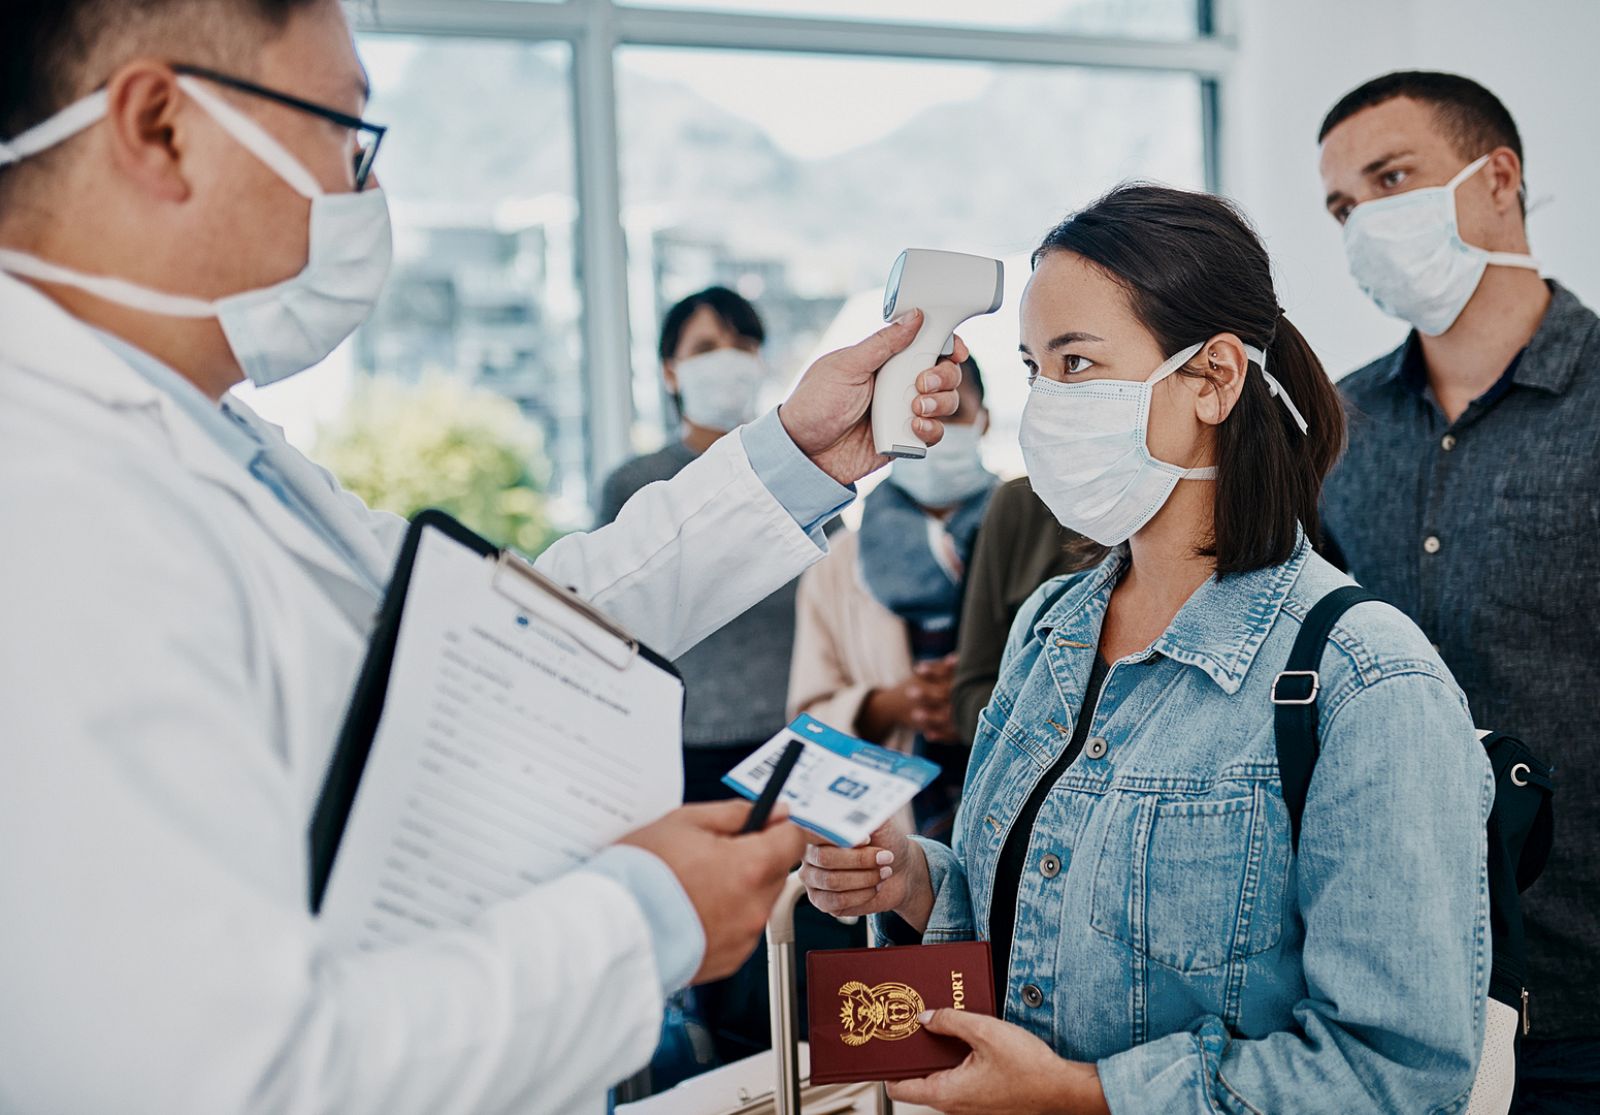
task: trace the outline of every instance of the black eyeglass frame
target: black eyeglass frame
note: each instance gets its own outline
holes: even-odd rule
[[[358,148],[354,167],[356,193],[364,190],[388,126],[371,123],[355,116],[220,72],[189,64],[173,64],[175,73],[194,77],[323,118],[337,125],[371,137],[371,142]]]

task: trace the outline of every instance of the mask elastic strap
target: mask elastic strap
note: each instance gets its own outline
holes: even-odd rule
[[[1542,272],[1542,266],[1535,257],[1518,253],[1488,252],[1486,256],[1488,264],[1520,268],[1538,272]]]
[[[1484,254],[1487,262],[1492,265],[1513,267],[1542,272],[1542,267],[1537,259],[1531,255],[1491,251]],[[1485,166],[1490,161],[1490,155],[1485,154],[1469,164],[1451,180],[1445,188],[1453,194],[1460,185]]]
[[[1488,263],[1492,265],[1513,267],[1542,272],[1542,268],[1538,260],[1533,256],[1519,253],[1491,252],[1484,253]],[[1446,188],[1453,193],[1457,187],[1489,163],[1490,155],[1486,154],[1471,163],[1453,178]]]
[[[1309,427],[1306,420],[1293,402],[1286,390],[1278,380],[1267,371],[1267,357],[1263,350],[1250,346],[1245,346],[1246,355],[1257,364],[1266,383],[1270,394],[1280,400],[1288,411],[1303,435],[1309,435]]]
[[[24,253],[0,249],[0,270],[44,282],[73,287],[114,303],[161,316],[192,319],[203,319],[218,316],[215,306],[207,301],[155,291],[118,278],[80,273]]]
[[[1170,376],[1196,355],[1204,346],[1204,341],[1193,345],[1175,354],[1162,363],[1148,378],[1146,383],[1152,386]]]
[[[1145,382],[1151,387],[1169,377],[1201,351],[1206,342],[1199,342],[1171,356],[1156,369]],[[1210,467],[1176,470],[1179,477],[1186,479],[1214,479],[1217,475],[1217,468]],[[1169,469],[1175,468],[1171,465],[1164,465]],[[1147,438],[1147,428],[1144,436]]]
[[[1267,371],[1267,359],[1264,350],[1246,345],[1244,350],[1249,358],[1257,364],[1267,384],[1270,394],[1282,402],[1303,434],[1309,434],[1309,425],[1280,382]],[[1181,351],[1162,364],[1151,376],[1147,382],[1153,384],[1169,376],[1195,356],[1205,346],[1203,341]],[[1190,470],[1186,475],[1194,475],[1208,470]],[[1214,469],[1207,474],[1215,475]]]
[[[6,142],[0,142],[0,167],[20,162],[64,142],[103,119],[108,111],[108,92],[102,89],[74,103],[53,116]]]
[[[1464,182],[1475,174],[1488,163],[1490,156],[1486,153],[1463,168],[1444,188],[1452,193]]]
[[[298,193],[309,199],[322,196],[325,192],[315,178],[280,142],[251,118],[205,87],[201,79],[182,74],[178,79],[179,85],[238,142],[247,149]]]

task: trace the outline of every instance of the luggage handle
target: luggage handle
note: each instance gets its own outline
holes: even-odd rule
[[[777,1115],[801,1115],[801,1085],[798,1052],[798,1014],[796,972],[797,955],[794,922],[795,908],[805,889],[797,871],[789,876],[776,902],[766,929],[769,972],[769,1003],[772,1040],[776,1066],[775,1099]]]
[[[789,875],[775,904],[766,929],[771,1032],[776,1068],[774,1096],[776,1115],[802,1115],[798,1041],[799,1029],[797,983],[798,959],[795,928],[795,907],[806,891],[797,870]],[[892,1115],[893,1107],[883,1086],[874,1089],[876,1115]],[[858,919],[849,917],[836,919],[845,924],[852,924]]]

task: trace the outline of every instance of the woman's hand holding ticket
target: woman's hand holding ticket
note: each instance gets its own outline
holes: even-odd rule
[[[894,821],[890,821],[874,832],[867,846],[841,848],[814,840],[806,848],[800,874],[810,900],[817,909],[839,917],[894,912],[919,932],[926,928],[934,897],[926,859],[922,851]]]

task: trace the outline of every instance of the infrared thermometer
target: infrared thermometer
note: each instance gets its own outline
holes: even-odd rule
[[[913,406],[916,396],[915,377],[953,351],[955,330],[968,319],[998,311],[1004,296],[1004,269],[1001,260],[940,250],[907,249],[897,258],[887,282],[883,313],[885,321],[919,308],[924,315],[919,333],[909,347],[889,360],[878,373],[872,407],[872,429],[877,452],[896,458],[923,458],[928,448],[913,431]]]

